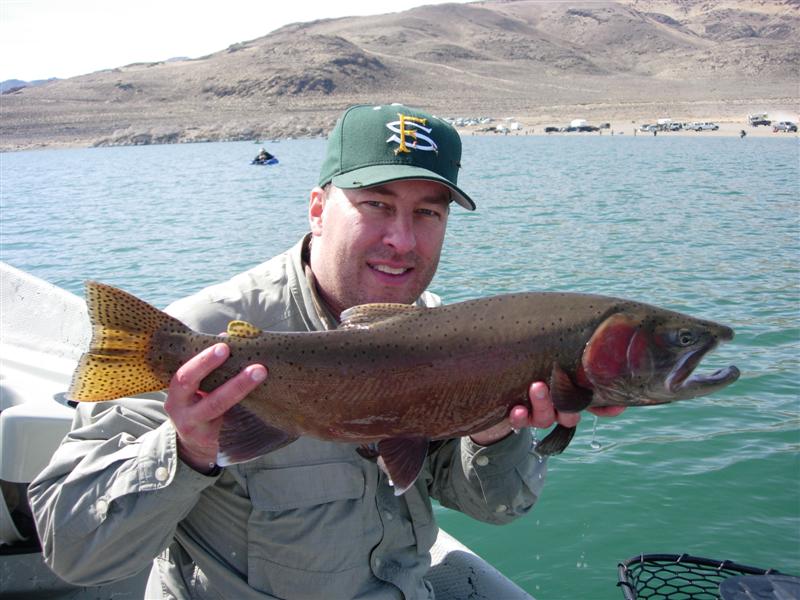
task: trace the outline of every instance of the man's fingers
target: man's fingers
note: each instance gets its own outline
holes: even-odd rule
[[[206,472],[217,456],[222,414],[239,402],[266,378],[268,370],[261,364],[250,365],[210,392],[199,391],[200,383],[231,356],[228,344],[218,343],[194,356],[181,366],[171,380],[164,407],[175,427],[177,433],[178,453],[182,460],[200,472]]]
[[[198,389],[201,382],[217,368],[223,364],[230,354],[230,349],[226,343],[218,343],[200,353],[181,366],[171,380],[165,408],[169,414],[183,421],[199,423],[211,421],[221,416],[231,407],[240,401],[267,377],[267,370],[263,365],[257,364],[251,365],[235,376],[211,392],[198,396]]]
[[[534,382],[529,389],[529,396],[532,407],[531,425],[534,427],[544,429],[549,427],[554,423],[556,418],[555,411],[550,397],[548,388],[546,384],[542,382]]]
[[[532,409],[531,426],[543,429],[548,428],[556,422],[566,427],[575,427],[580,420],[580,413],[570,413],[557,411],[553,405],[548,386],[542,382],[534,382],[529,389],[529,393]]]
[[[626,407],[622,406],[608,406],[604,407],[592,407],[588,408],[589,412],[601,417],[614,417],[620,415],[624,411]]]
[[[168,392],[168,398],[173,406],[185,406],[193,404],[201,381],[222,364],[229,357],[229,349],[226,343],[217,343],[190,359],[180,367],[171,380]]]
[[[523,404],[512,407],[509,413],[508,421],[511,427],[515,430],[520,430],[526,427],[530,426],[530,416],[529,411]]]
[[[232,407],[237,404],[267,378],[267,370],[262,364],[255,364],[249,366],[204,397],[202,401],[196,404],[194,408],[194,418],[200,421],[211,421],[221,416]]]
[[[562,426],[571,428],[577,426],[578,422],[580,421],[581,417],[580,413],[574,413],[558,412],[556,416],[556,421]]]

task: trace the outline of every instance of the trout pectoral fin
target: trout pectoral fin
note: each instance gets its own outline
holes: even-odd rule
[[[365,328],[407,313],[416,311],[427,310],[411,305],[396,303],[371,303],[352,307],[342,312],[340,316],[341,322],[338,329],[350,329]]]
[[[258,337],[262,334],[262,330],[255,326],[247,322],[239,320],[235,320],[228,323],[227,331],[228,335],[233,337],[248,338],[253,338]]]
[[[570,443],[576,431],[575,427],[568,428],[559,424],[539,443],[535,447],[535,452],[542,456],[548,456],[560,454]]]
[[[220,433],[217,464],[221,466],[227,466],[248,461],[278,449],[294,441],[298,438],[269,425],[256,415],[246,408],[240,405],[236,405],[223,414],[223,422]]]
[[[378,443],[378,451],[380,455],[378,462],[379,466],[385,471],[393,483],[395,496],[401,495],[413,485],[421,471],[428,452],[429,440],[423,437],[413,437],[411,438],[394,438],[382,440]]]
[[[565,371],[554,363],[551,375],[550,386],[550,393],[553,404],[558,411],[565,412],[579,412],[589,406],[593,398],[593,391],[576,385]]]

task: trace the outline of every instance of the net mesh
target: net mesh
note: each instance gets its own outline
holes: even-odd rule
[[[685,554],[644,554],[629,559],[619,564],[618,569],[619,580],[617,585],[622,589],[625,600],[649,599],[656,600],[716,600],[720,599],[719,584],[728,578],[739,575],[760,575],[779,572],[772,569],[763,569],[742,565],[729,561],[724,561],[695,557]]]

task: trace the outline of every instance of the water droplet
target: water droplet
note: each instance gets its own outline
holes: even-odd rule
[[[594,415],[594,418],[592,434],[592,438],[590,442],[590,447],[594,450],[598,450],[602,448],[601,443],[596,440],[598,417],[597,415]]]

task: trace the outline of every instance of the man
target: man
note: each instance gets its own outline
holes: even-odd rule
[[[29,490],[47,563],[65,580],[91,585],[133,575],[156,559],[164,596],[178,598],[430,598],[434,594],[424,578],[430,563],[429,550],[438,534],[429,498],[489,523],[506,523],[528,511],[538,497],[546,464],[532,453],[530,426],[575,425],[578,415],[556,415],[543,382],[530,386],[531,413],[523,404],[512,409],[509,419],[487,431],[434,445],[414,486],[396,497],[384,473],[351,445],[304,438],[252,461],[223,468],[216,466],[221,416],[267,378],[269,365],[253,364],[209,394],[198,392],[199,383],[227,359],[229,348],[220,342],[189,360],[172,379],[166,397],[78,406],[74,428]],[[251,270],[172,305],[168,311],[195,329],[209,333],[224,331],[228,322],[237,318],[269,331],[325,330],[335,327],[342,310],[369,302],[402,302],[435,307],[439,298],[425,291],[437,268],[452,200],[471,211],[476,205],[456,184],[462,148],[457,132],[441,119],[401,105],[350,107],[339,120],[330,137],[318,187],[311,190],[309,212],[311,232],[292,249]]]
[[[275,157],[264,148],[262,147],[257,155],[252,162],[255,163],[265,163]]]

